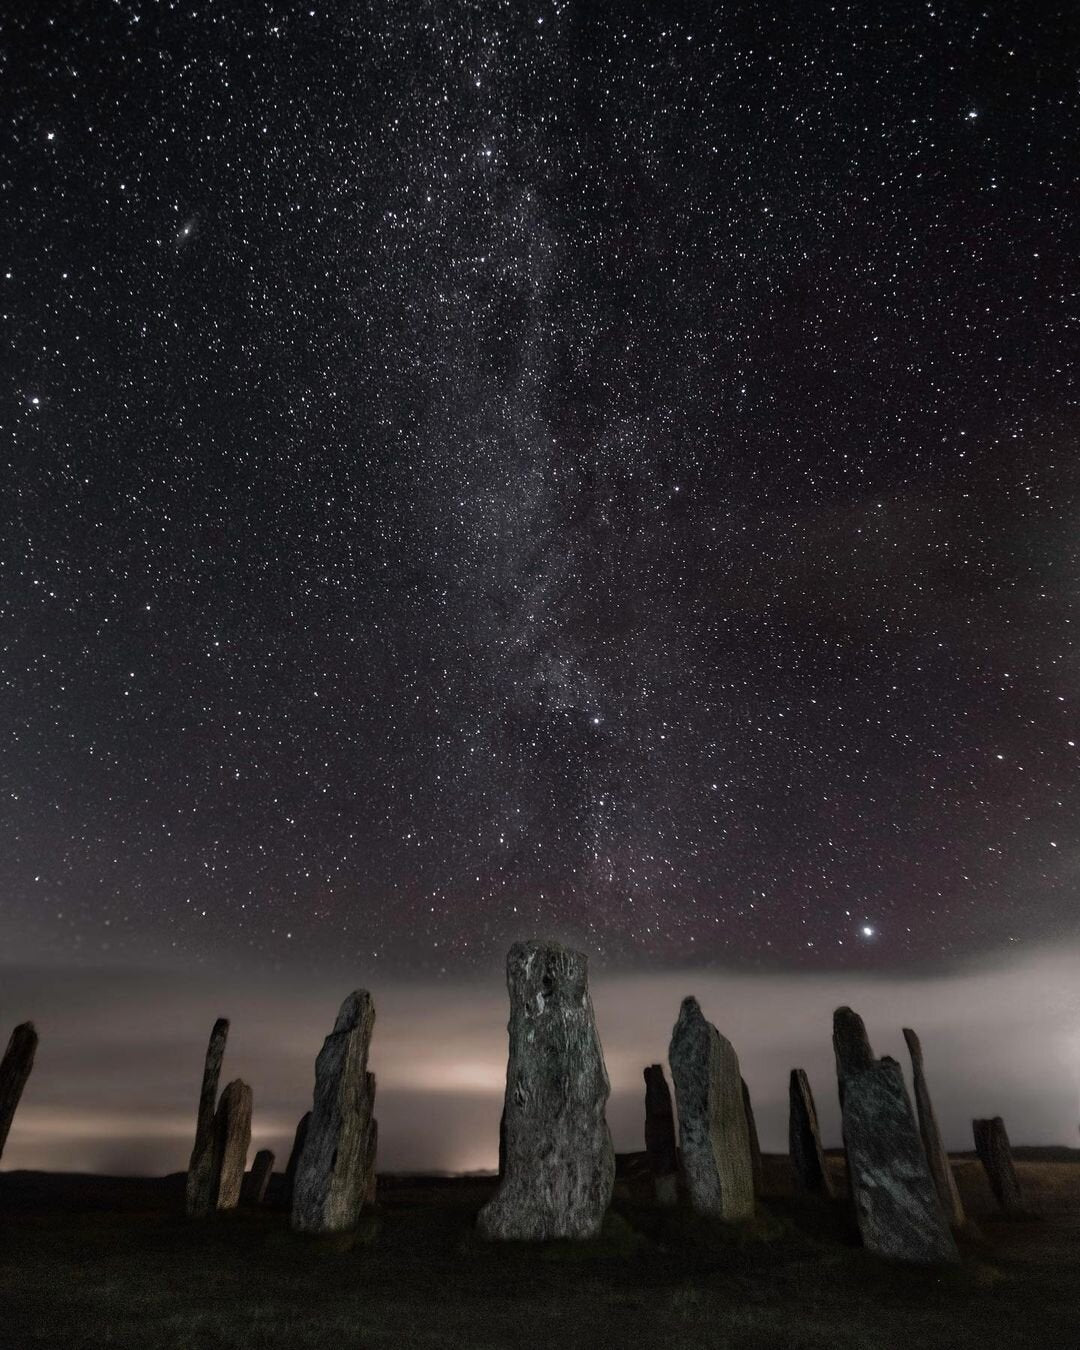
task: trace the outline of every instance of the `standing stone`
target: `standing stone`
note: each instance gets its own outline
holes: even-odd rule
[[[923,1054],[920,1040],[914,1029],[904,1028],[903,1033],[911,1057],[918,1123],[928,1164],[940,1202],[949,1223],[954,1227],[961,1227],[965,1221],[965,1214],[947,1152],[942,1141],[925,1076]]]
[[[745,1079],[740,1079],[744,1112],[746,1119],[750,1152],[753,1187],[755,1195],[761,1195],[763,1182],[761,1150],[751,1098]]]
[[[365,1141],[364,1157],[365,1161],[365,1174],[367,1178],[367,1186],[363,1200],[364,1207],[373,1206],[376,1201],[377,1179],[378,1120],[372,1116]],[[374,1092],[374,1083],[372,1083],[372,1095]]]
[[[332,1033],[327,1037],[316,1061],[313,1109],[304,1146],[296,1170],[292,1207],[292,1225],[297,1231],[320,1232],[346,1231],[356,1225],[370,1183],[365,1169],[369,1147],[368,1134],[372,1111],[367,1062],[375,1015],[373,1000],[367,990],[356,990],[342,1004]]]
[[[252,1089],[239,1078],[228,1084],[222,1093],[215,1116],[215,1156],[219,1161],[215,1203],[217,1210],[235,1209],[239,1202],[251,1137]]]
[[[245,1178],[240,1197],[246,1204],[259,1205],[264,1203],[273,1171],[275,1156],[271,1150],[263,1149],[256,1153],[251,1169]]]
[[[985,1170],[992,1192],[1005,1212],[1014,1214],[1022,1211],[1022,1197],[1008,1138],[1003,1119],[999,1116],[994,1118],[973,1120],[973,1131],[976,1150]]]
[[[529,1240],[593,1238],[600,1230],[614,1185],[615,1160],[604,1110],[610,1088],[587,985],[587,958],[558,944],[533,941],[513,944],[507,957],[507,985],[510,999],[509,1052],[505,1098],[505,1152],[503,1176],[495,1194],[478,1215],[478,1229],[485,1238]]]
[[[297,1125],[292,1146],[285,1173],[285,1197],[287,1205],[291,1209],[297,1167],[305,1144],[312,1113],[308,1111],[303,1115]]]
[[[11,1034],[7,1048],[0,1066],[0,1157],[3,1152],[14,1115],[32,1068],[38,1042],[38,1037],[33,1023],[27,1022],[16,1026]]]
[[[957,1249],[935,1190],[899,1064],[891,1058],[874,1059],[861,1018],[845,1007],[834,1015],[834,1045],[840,1078],[843,1130],[851,1192],[864,1247],[882,1257],[911,1263],[936,1264],[958,1261]]]
[[[506,1144],[506,1114],[505,1103],[500,1116],[499,1128],[498,1151],[498,1178],[501,1182],[505,1172]]]
[[[694,1209],[730,1222],[754,1217],[754,1195],[751,1151],[737,1056],[732,1046],[704,1017],[695,997],[685,998],[669,1046],[669,1061],[675,1087],[679,1121],[679,1140],[687,1189]]]
[[[653,1179],[657,1203],[663,1206],[672,1206],[677,1202],[678,1160],[675,1127],[671,1094],[661,1065],[655,1064],[644,1068],[645,1094],[645,1144]]]
[[[838,1082],[842,1106],[844,1085],[847,1077],[864,1071],[872,1067],[876,1062],[868,1037],[863,1019],[849,1007],[841,1007],[834,1011],[833,1040]]]
[[[789,1150],[797,1190],[833,1199],[834,1189],[822,1147],[815,1103],[806,1072],[799,1068],[791,1069],[789,1083]]]
[[[220,1159],[215,1156],[215,1116],[219,1078],[230,1024],[227,1019],[218,1018],[213,1027],[205,1056],[203,1077],[198,1110],[196,1134],[186,1179],[186,1211],[191,1216],[204,1217],[216,1207],[216,1188],[220,1173]]]

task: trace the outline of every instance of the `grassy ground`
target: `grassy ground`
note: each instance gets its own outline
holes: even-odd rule
[[[977,1163],[957,1160],[959,1181],[978,1228],[964,1240],[964,1260],[958,1271],[930,1272],[885,1266],[855,1247],[843,1209],[799,1202],[788,1192],[786,1159],[766,1159],[766,1196],[757,1222],[738,1232],[708,1228],[686,1214],[657,1211],[635,1183],[620,1182],[604,1236],[593,1245],[486,1245],[476,1237],[472,1219],[492,1187],[488,1180],[382,1179],[378,1210],[360,1239],[302,1239],[290,1233],[280,1209],[239,1211],[196,1225],[181,1216],[182,1180],[132,1181],[23,1174],[0,1175],[0,1343],[5,1349],[117,1347],[123,1350],[286,1350],[320,1347],[385,1350],[434,1347],[599,1350],[609,1347],[735,1350],[901,1350],[1080,1346],[1080,1160],[1024,1162],[1019,1166],[1029,1202],[1044,1217],[1023,1223],[997,1219]]]

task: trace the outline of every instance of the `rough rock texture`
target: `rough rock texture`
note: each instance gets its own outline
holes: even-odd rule
[[[842,1105],[844,1080],[850,1074],[860,1072],[873,1066],[876,1062],[868,1037],[863,1019],[848,1006],[834,1010],[833,1039],[838,1081]]]
[[[374,1205],[376,1200],[377,1176],[378,1120],[372,1116],[365,1139],[364,1157],[365,1173],[367,1180],[367,1186],[363,1200],[363,1206]],[[368,1075],[371,1079],[371,1093],[374,1097],[374,1075]]]
[[[676,1204],[678,1187],[678,1159],[674,1118],[671,1094],[661,1065],[655,1064],[644,1068],[645,1094],[645,1143],[653,1180],[656,1201],[661,1205],[670,1206]]]
[[[1003,1120],[1000,1116],[988,1119],[976,1119],[972,1121],[975,1148],[986,1172],[991,1189],[1003,1210],[1008,1213],[1020,1213],[1023,1208],[1021,1191],[1012,1156],[1010,1143]]]
[[[256,1153],[250,1172],[245,1176],[240,1199],[246,1204],[259,1205],[265,1202],[267,1190],[273,1171],[275,1156],[271,1150],[263,1149]]]
[[[694,1210],[729,1221],[747,1219],[754,1215],[754,1194],[750,1142],[744,1108],[738,1060],[732,1045],[705,1019],[695,998],[689,997],[683,1001],[669,1048],[669,1061],[675,1087],[679,1121],[679,1140],[686,1187]]]
[[[11,1034],[6,1051],[0,1065],[0,1157],[3,1152],[14,1115],[32,1068],[39,1038],[32,1022],[26,1022],[15,1027]]]
[[[344,1000],[331,1034],[327,1037],[317,1059],[313,1108],[304,1146],[296,1170],[292,1206],[292,1225],[297,1231],[316,1232],[345,1231],[355,1226],[370,1184],[365,1169],[372,1109],[367,1061],[375,1016],[371,994],[357,989]]]
[[[216,1206],[216,1191],[220,1175],[220,1158],[216,1156],[215,1116],[219,1078],[230,1024],[227,1019],[219,1018],[213,1026],[205,1056],[203,1077],[198,1109],[196,1134],[186,1179],[186,1210],[189,1215],[202,1217],[210,1213]]]
[[[587,985],[587,957],[553,943],[533,941],[513,944],[507,957],[507,983],[510,1001],[509,1054],[505,1100],[505,1170],[495,1195],[478,1215],[478,1229],[485,1238],[532,1240],[560,1238],[587,1239],[599,1233],[614,1185],[614,1153],[604,1111],[610,1088]]]
[[[215,1203],[217,1210],[235,1209],[239,1202],[251,1137],[252,1089],[239,1078],[228,1084],[222,1093],[215,1115],[215,1156],[219,1161]]]
[[[309,1110],[303,1115],[297,1125],[292,1146],[286,1168],[285,1179],[285,1198],[290,1210],[293,1197],[296,1171],[302,1154],[312,1114]]]
[[[796,1187],[805,1192],[830,1198],[834,1197],[834,1187],[827,1168],[821,1141],[815,1103],[806,1072],[799,1068],[791,1069],[789,1084],[789,1150]]]
[[[499,1129],[498,1152],[498,1178],[501,1182],[505,1172],[506,1138],[506,1120],[505,1103],[500,1116]]]
[[[843,1130],[851,1192],[862,1241],[868,1250],[888,1259],[921,1264],[957,1262],[958,1253],[933,1183],[899,1064],[889,1057],[874,1060],[861,1019],[845,1007],[835,1013],[834,1044],[840,1081]]]
[[[920,1132],[928,1165],[942,1208],[949,1223],[956,1228],[965,1223],[965,1214],[947,1152],[942,1141],[925,1076],[923,1054],[919,1037],[911,1028],[904,1028],[903,1034],[909,1050],[912,1066],[916,1106]]]
[[[760,1195],[762,1191],[762,1162],[760,1145],[753,1108],[748,1086],[744,1079],[740,1079],[744,1111],[746,1120],[750,1152],[753,1187],[755,1195]]]

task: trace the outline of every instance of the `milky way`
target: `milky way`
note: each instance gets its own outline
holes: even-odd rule
[[[1076,344],[1074,23],[1046,7],[663,5],[439,3],[76,4],[69,0],[6,21],[4,324],[0,891],[8,953],[23,959],[208,959],[220,951],[304,965],[338,954],[370,969],[466,972],[522,935],[558,934],[615,963],[723,962],[808,969],[928,966],[1075,933],[1078,829]]]

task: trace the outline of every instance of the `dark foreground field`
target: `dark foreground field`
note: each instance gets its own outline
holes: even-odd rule
[[[853,1246],[843,1211],[797,1202],[788,1192],[786,1159],[766,1159],[767,1196],[759,1220],[746,1233],[719,1232],[644,1202],[637,1182],[620,1180],[606,1232],[598,1242],[579,1246],[484,1245],[474,1234],[473,1217],[493,1186],[491,1180],[381,1178],[378,1210],[363,1234],[347,1241],[296,1238],[279,1209],[243,1210],[197,1225],[181,1216],[182,1178],[132,1180],[19,1173],[0,1175],[0,1344],[4,1347],[121,1347],[125,1350],[328,1347],[373,1350],[431,1347],[600,1350],[604,1347],[823,1350],[1080,1348],[1080,1154],[1067,1160],[1022,1161],[1021,1180],[1040,1219],[1012,1223],[996,1218],[977,1163],[961,1159],[956,1170],[977,1230],[965,1241],[962,1267],[943,1273],[886,1267]]]

